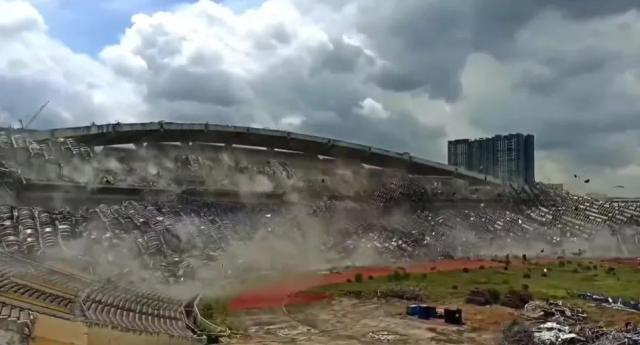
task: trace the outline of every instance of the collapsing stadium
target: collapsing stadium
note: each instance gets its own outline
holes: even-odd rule
[[[309,269],[322,265],[396,263],[463,256],[484,256],[510,251],[566,255],[575,252],[598,256],[637,255],[640,251],[640,203],[628,201],[601,201],[548,188],[541,184],[529,186],[505,185],[485,176],[400,153],[329,139],[287,132],[240,127],[159,122],[143,124],[113,124],[40,131],[6,130],[0,134],[2,201],[0,208],[0,237],[2,244],[0,262],[0,318],[26,343],[30,338],[37,344],[45,324],[53,318],[86,326],[85,343],[100,344],[98,339],[136,334],[138,343],[203,343],[228,331],[202,319],[196,303],[204,285],[192,284],[212,278],[215,270],[223,273],[215,278],[233,279],[257,268],[261,271]],[[286,252],[284,260],[272,260],[253,268],[245,256],[269,254],[253,250],[252,242],[267,242],[270,237],[298,246],[306,245],[323,257],[297,261]],[[103,335],[105,328],[116,335]],[[163,294],[153,287],[163,286]],[[284,250],[275,244],[273,251]]]

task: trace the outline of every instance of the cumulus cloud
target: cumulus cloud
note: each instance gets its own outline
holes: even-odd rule
[[[0,2],[0,11],[3,15],[0,18],[0,34],[5,35],[9,35],[19,33],[23,31],[43,31],[45,27],[44,21],[41,15],[31,6],[27,3],[18,1],[10,1],[8,2]]]
[[[361,101],[358,106],[355,110],[356,113],[368,118],[375,119],[385,119],[390,116],[389,112],[379,103],[372,99],[368,97]]]
[[[638,153],[640,125],[640,73],[637,64],[640,53],[640,15],[637,2],[587,0],[579,2],[524,0],[517,2],[490,0],[471,3],[465,0],[347,1],[269,0],[236,6],[231,1],[219,2],[205,0],[179,5],[164,11],[136,13],[116,44],[105,46],[95,58],[74,51],[48,34],[46,21],[26,0],[0,0],[0,43],[4,44],[0,61],[0,113],[13,120],[34,112],[40,102],[50,98],[51,104],[36,124],[41,127],[62,126],[89,122],[151,120],[202,121],[281,128],[340,138],[412,153],[444,161],[447,139],[517,131],[535,133],[539,160],[537,176],[549,181],[566,182],[575,190],[609,192],[612,185],[627,184],[626,193],[635,194],[640,187],[637,177],[629,173],[640,164]],[[593,178],[588,186],[573,180],[573,171]],[[122,9],[122,1],[104,1],[105,5]]]
[[[62,43],[48,36],[46,26],[38,12],[27,2],[20,0],[1,0],[0,5],[0,44],[3,48],[0,57],[0,112],[11,114],[11,121],[31,116],[46,99],[52,101],[36,124],[41,127],[65,126],[94,121],[134,120],[146,108],[140,97],[137,86],[117,76],[110,68],[86,55],[73,52]]]

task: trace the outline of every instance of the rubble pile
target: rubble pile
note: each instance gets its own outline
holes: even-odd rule
[[[528,320],[532,322],[541,322],[545,321],[556,322],[564,324],[580,324],[587,320],[587,314],[580,309],[566,305],[561,301],[549,301],[545,302],[539,301],[533,301],[526,304],[523,311],[523,316]]]
[[[536,345],[635,345],[640,344],[640,332],[635,327],[622,329],[605,329],[600,327],[580,325],[576,326],[566,326],[553,322],[547,322],[534,328],[533,331]]]
[[[522,345],[526,344],[537,345],[631,345],[640,344],[640,331],[634,326],[629,324],[622,329],[608,329],[597,326],[590,325],[587,315],[580,309],[566,305],[559,301],[535,301],[527,304],[523,311],[523,316],[527,323],[514,323],[505,328],[503,332],[503,340],[502,345]]]
[[[640,312],[640,302],[636,301],[627,300],[619,297],[609,297],[595,294],[591,293],[582,293],[577,296],[584,300],[600,305],[608,307],[615,309],[622,310],[630,312]]]

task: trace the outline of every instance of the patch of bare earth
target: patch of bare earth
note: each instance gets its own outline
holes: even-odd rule
[[[496,343],[496,338],[503,326],[518,316],[514,311],[500,307],[464,307],[466,325],[462,327],[446,325],[442,320],[419,320],[404,315],[406,303],[401,301],[366,301],[347,298],[341,298],[312,305],[250,312],[235,315],[245,327],[247,335],[228,341],[233,344],[286,344],[290,343],[314,345],[327,344],[404,344],[408,345],[419,344],[446,344],[475,345]]]

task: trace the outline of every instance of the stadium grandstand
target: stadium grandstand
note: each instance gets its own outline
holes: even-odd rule
[[[22,338],[38,338],[38,327],[63,322],[78,324],[78,334],[101,334],[108,331],[122,338],[128,335],[141,337],[140,343],[202,344],[229,332],[201,318],[198,305],[200,290],[177,296],[157,292],[142,282],[184,287],[203,276],[199,273],[215,266],[228,248],[252,241],[266,229],[286,229],[289,234],[306,234],[309,221],[326,234],[316,246],[347,260],[361,247],[371,248],[382,261],[395,263],[460,256],[481,256],[491,252],[491,245],[544,250],[551,255],[568,255],[566,248],[586,249],[593,238],[604,236],[613,239],[611,250],[625,254],[640,253],[640,203],[636,200],[599,200],[539,185],[504,185],[491,178],[410,155],[338,140],[281,131],[220,125],[156,122],[152,123],[95,125],[39,131],[6,130],[0,133],[0,182],[4,191],[0,214],[0,317],[18,326],[8,327]],[[123,258],[131,259],[136,269],[123,264]]]

